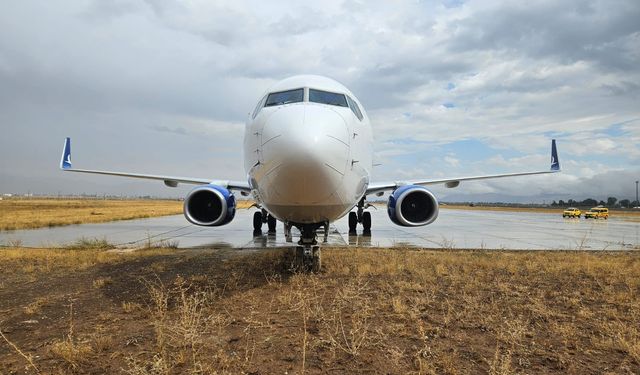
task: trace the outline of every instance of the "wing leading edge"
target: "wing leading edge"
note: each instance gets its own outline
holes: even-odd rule
[[[249,192],[250,188],[247,182],[219,180],[213,180],[198,178],[182,177],[158,175],[133,173],[97,170],[79,169],[72,168],[71,159],[71,141],[68,136],[65,140],[63,151],[60,163],[60,169],[67,172],[74,172],[107,175],[116,176],[163,181],[168,187],[176,187],[179,183],[201,185],[212,184],[233,190]]]
[[[403,181],[399,181],[387,183],[374,183],[370,184],[366,191],[365,195],[374,194],[380,194],[385,191],[392,190],[405,185],[420,185],[422,186],[438,184],[445,184],[445,186],[450,188],[457,187],[461,181],[468,181],[490,179],[509,177],[555,173],[561,172],[557,151],[555,138],[554,140],[553,138],[551,146],[551,165],[549,170],[528,172],[523,172],[500,174],[491,175],[471,176],[441,179],[421,180]]]

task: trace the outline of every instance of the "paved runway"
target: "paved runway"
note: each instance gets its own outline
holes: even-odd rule
[[[333,224],[327,246],[423,247],[429,248],[528,249],[550,249],[619,250],[640,249],[640,223],[622,220],[614,217],[608,220],[563,219],[560,214],[526,213],[441,209],[439,217],[435,223],[424,227],[408,228],[396,226],[389,219],[383,206],[372,211],[372,233],[370,237],[348,235],[348,226],[346,217]],[[27,247],[60,246],[71,243],[81,238],[99,238],[122,247],[139,247],[160,242],[177,245],[182,248],[203,247],[259,248],[268,247],[286,247],[292,245],[284,240],[282,224],[278,222],[278,233],[274,236],[252,236],[252,210],[239,210],[234,220],[226,226],[213,228],[198,227],[189,224],[182,215],[147,219],[6,232],[0,232],[0,246],[18,242]],[[294,241],[298,233],[294,231]]]

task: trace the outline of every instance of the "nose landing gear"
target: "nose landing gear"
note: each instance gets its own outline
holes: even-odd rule
[[[317,230],[322,227],[324,228],[323,239],[324,244],[328,241],[329,227],[329,222],[310,224],[299,224],[288,222],[284,222],[284,233],[286,242],[293,242],[292,227],[294,226],[300,230],[300,237],[298,244],[295,248],[293,267],[302,272],[319,272],[321,268],[321,254],[320,247],[317,240]],[[262,235],[261,227],[265,222],[268,224],[269,234],[275,234],[277,220],[263,209],[263,210],[255,212],[253,217],[254,237]]]
[[[324,238],[323,242],[327,242],[329,227],[329,222],[314,224],[307,224],[295,225],[300,229],[301,235],[295,250],[295,259],[294,264],[295,268],[303,272],[319,272],[321,268],[321,251],[316,238],[317,234],[316,232],[320,227],[324,227]]]
[[[320,271],[321,267],[321,256],[320,247],[316,245],[311,246],[296,246],[295,265],[296,269],[302,272],[311,272],[316,273]]]

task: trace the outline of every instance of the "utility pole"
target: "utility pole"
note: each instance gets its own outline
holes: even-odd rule
[[[638,199],[638,187],[639,181],[637,181],[639,180],[635,181],[636,187],[636,204],[639,205],[640,205],[640,201]]]

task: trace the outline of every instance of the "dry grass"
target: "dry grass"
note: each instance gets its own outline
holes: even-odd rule
[[[136,258],[168,253],[170,249],[146,249],[133,252],[122,253],[107,251],[103,248],[97,248],[79,249],[74,246],[72,249],[64,248],[55,249],[47,248],[0,248],[0,263],[2,263],[2,271],[7,278],[36,278],[45,274],[66,271],[80,271],[101,264],[122,262]],[[110,282],[110,277],[96,279],[96,283],[102,286]]]
[[[142,305],[138,303],[132,302],[122,302],[122,310],[126,313],[131,313],[141,309],[142,307]]]
[[[169,200],[113,200],[79,199],[75,200],[65,199],[5,199],[0,202],[0,230],[29,229],[43,227],[50,227],[74,224],[106,222],[116,220],[124,220],[178,214],[182,212],[182,202]]]
[[[35,365],[47,372],[156,374],[191,373],[340,373],[366,372],[403,374],[640,373],[640,254],[636,252],[524,252],[381,249],[324,249],[322,273],[298,274],[290,271],[290,254],[282,249],[245,255],[223,250],[201,251],[148,250],[137,255],[110,254],[104,251],[84,250],[96,258],[89,267],[68,259],[58,263],[77,266],[72,280],[68,275],[73,268],[53,269],[40,276],[45,285],[64,285],[69,279],[84,287],[73,292],[74,306],[84,310],[70,313],[68,299],[54,297],[58,290],[53,287],[45,293],[52,296],[30,317],[53,316],[46,332],[9,331],[8,336],[24,354],[0,346],[0,371],[9,373],[28,364],[24,358],[34,358]],[[20,325],[26,313],[16,309],[2,326]],[[10,302],[15,274],[9,271],[7,279],[11,286],[0,295]],[[0,250],[0,273],[15,265],[13,257],[3,261]],[[83,252],[73,250],[49,250],[66,252],[69,259]],[[105,288],[91,285],[96,280],[109,280]],[[117,261],[101,258],[101,253],[120,257]],[[30,255],[22,260],[33,262],[41,258]],[[23,285],[30,294],[37,290]]]
[[[72,368],[76,369],[79,365],[84,363],[89,359],[89,355],[92,353],[93,349],[87,341],[81,342],[75,337],[74,326],[73,302],[69,306],[69,328],[68,332],[62,340],[55,340],[51,345],[51,352],[66,361]]]
[[[94,280],[93,283],[94,288],[100,289],[112,283],[112,281],[111,277],[101,277]]]
[[[63,199],[43,198],[41,199],[8,199],[0,200],[0,230],[30,229],[44,227],[51,227],[75,224],[93,223],[144,218],[181,214],[183,202],[175,200],[112,200],[90,199]],[[238,201],[238,208],[248,208],[253,202],[243,201]]]
[[[45,297],[38,297],[36,300],[30,303],[26,306],[24,308],[25,313],[28,315],[32,315],[40,313],[43,306],[44,306],[48,303],[48,299]]]

